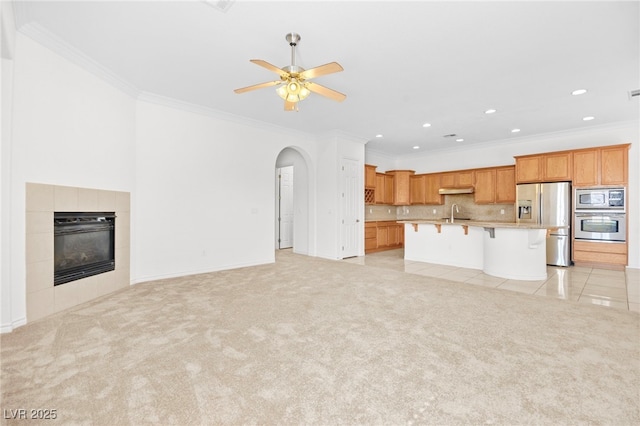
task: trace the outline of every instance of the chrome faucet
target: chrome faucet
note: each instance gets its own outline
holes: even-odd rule
[[[459,213],[459,209],[457,205],[458,204],[452,204],[451,209],[451,217],[450,219],[451,223],[454,223],[454,213],[453,211],[455,206],[455,208],[457,213]]]

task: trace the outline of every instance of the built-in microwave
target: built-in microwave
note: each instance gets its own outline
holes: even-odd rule
[[[587,209],[591,210],[596,209],[600,209],[624,211],[625,209],[625,188],[585,188],[581,189],[576,189],[575,198],[575,211]]]

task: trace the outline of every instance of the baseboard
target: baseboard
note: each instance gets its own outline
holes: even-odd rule
[[[131,285],[139,284],[140,283],[188,276],[209,273],[254,266],[274,263],[274,259],[265,259],[259,261],[242,263],[222,265],[212,268],[201,269],[197,270],[183,271],[175,273],[154,275],[139,277],[131,281]]]
[[[12,321],[10,324],[4,324],[0,325],[0,334],[9,333],[13,331],[15,329],[26,324],[27,323],[26,318],[27,317],[24,317],[17,320]]]

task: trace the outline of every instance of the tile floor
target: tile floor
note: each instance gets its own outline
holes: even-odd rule
[[[346,259],[343,261],[359,264],[390,269],[466,283],[531,294],[582,303],[588,303],[608,307],[640,312],[640,269],[630,269],[619,271],[580,267],[556,267],[548,266],[547,280],[537,281],[527,281],[509,280],[488,275],[479,270],[404,260],[402,249],[369,254],[365,256]]]

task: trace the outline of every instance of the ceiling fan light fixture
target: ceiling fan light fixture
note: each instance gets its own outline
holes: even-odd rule
[[[305,85],[294,79],[281,86],[276,89],[279,96],[283,99],[289,102],[298,102],[303,100],[308,97],[311,92],[307,89]]]

